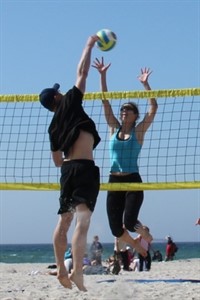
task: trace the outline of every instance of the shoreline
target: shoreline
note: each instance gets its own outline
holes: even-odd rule
[[[84,275],[84,283],[88,291],[86,292],[81,292],[73,285],[72,290],[66,289],[60,285],[56,277],[48,275],[48,264],[44,263],[16,263],[14,264],[0,263],[0,275],[1,279],[0,294],[0,299],[5,300],[9,300],[13,299],[20,300],[45,299],[58,300],[66,299],[75,300],[124,300],[124,298],[141,300],[148,299],[176,299],[199,300],[200,287],[200,259],[187,259],[183,260],[177,260],[166,262],[153,262],[150,272],[127,272],[122,270],[118,275],[109,274],[95,275]],[[195,280],[199,282],[193,282],[190,280]]]

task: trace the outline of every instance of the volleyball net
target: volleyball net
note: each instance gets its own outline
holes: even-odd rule
[[[95,164],[100,167],[101,190],[146,190],[189,189],[200,188],[200,135],[199,131],[200,119],[200,88],[193,89],[137,91],[107,92],[103,94],[110,102],[115,115],[119,117],[121,105],[125,102],[132,101],[138,105],[140,112],[140,120],[142,120],[148,108],[148,98],[153,97],[157,99],[158,109],[154,121],[146,133],[144,143],[138,160],[139,168],[143,183],[108,183],[108,178],[110,171],[110,166],[108,146],[109,142],[109,130],[105,120],[102,102],[102,93],[86,93],[83,102],[84,109],[95,122],[101,141],[94,151]],[[38,99],[38,95],[0,95],[0,130],[1,134],[0,147],[0,190],[59,190],[60,168],[55,167],[51,157],[48,130],[53,114],[41,106]]]

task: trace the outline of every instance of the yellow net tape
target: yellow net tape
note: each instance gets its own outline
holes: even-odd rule
[[[91,93],[85,93],[84,98],[86,100],[91,100],[106,99],[104,98],[111,99],[126,99],[135,98],[133,99],[142,98],[153,98],[174,97],[193,96],[197,96],[200,95],[200,88],[192,88],[188,89],[182,89],[162,90],[140,91],[125,91],[107,92],[103,93],[99,92]],[[20,95],[16,95],[12,94],[14,95],[0,95],[0,102],[34,102],[38,101],[38,95],[34,94]]]
[[[124,184],[118,183],[104,183],[100,185],[100,190],[103,191],[124,191],[145,190],[166,190],[187,189],[199,189],[200,187],[200,181],[196,181],[198,182],[179,182],[157,183],[122,183]],[[39,184],[17,183],[0,183],[0,190],[22,190],[43,191],[51,191],[60,190],[60,186],[59,184],[55,184],[43,183]]]

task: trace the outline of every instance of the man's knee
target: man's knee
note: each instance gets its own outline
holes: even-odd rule
[[[63,222],[67,222],[67,223],[72,221],[73,219],[74,214],[70,212],[65,212],[67,213],[64,213],[60,215],[61,217],[61,221]]]

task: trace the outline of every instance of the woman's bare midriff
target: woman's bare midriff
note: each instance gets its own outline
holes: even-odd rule
[[[93,150],[94,140],[93,135],[88,132],[81,130],[78,138],[74,144],[71,148],[67,157],[65,157],[64,161],[72,160],[77,159],[82,159],[93,160]]]
[[[110,175],[119,176],[126,176],[132,174],[128,172],[113,172],[111,173],[110,174]]]

